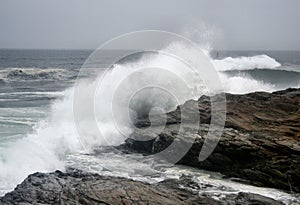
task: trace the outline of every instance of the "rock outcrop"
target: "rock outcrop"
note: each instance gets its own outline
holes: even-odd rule
[[[300,192],[300,89],[289,89],[272,93],[258,92],[242,95],[238,95],[226,94],[227,106],[227,114],[224,132],[217,146],[213,152],[205,161],[199,162],[198,157],[208,129],[211,117],[210,102],[210,98],[206,96],[202,96],[198,101],[189,101],[181,107],[193,106],[197,105],[200,113],[200,129],[198,130],[197,137],[192,147],[189,151],[178,163],[212,171],[220,172],[229,177],[244,179],[248,183],[260,186],[268,186],[295,192]],[[142,130],[152,123],[147,119],[141,119],[135,123],[140,129],[132,134],[120,148],[127,150],[139,152],[146,154],[152,154],[157,153],[163,150],[171,144],[177,136],[181,121],[180,110],[180,106],[176,110],[167,114],[167,122],[163,132],[157,134],[152,140],[146,141],[134,140],[137,139],[153,137],[153,134]],[[176,139],[184,142],[186,139]]]
[[[184,205],[189,204],[216,205],[253,204],[276,205],[282,205],[282,203],[266,197],[254,194],[245,193],[233,194],[228,195],[222,199],[218,200],[206,195],[199,195],[195,192],[189,191],[179,188],[179,184],[185,183],[178,180],[169,180],[153,185],[122,178],[102,176],[90,173],[86,173],[76,170],[71,170],[65,173],[58,171],[51,173],[37,173],[30,175],[24,180],[22,184],[18,185],[13,192],[7,194],[0,199],[0,205],[11,205],[20,204],[24,205],[39,204],[63,204],[74,205],[81,204],[88,205],[92,204],[99,205],[113,205],[120,204],[129,205],[133,204],[144,205],[142,204],[154,205],[161,204],[165,205],[169,204]],[[188,184],[192,183],[186,182]]]

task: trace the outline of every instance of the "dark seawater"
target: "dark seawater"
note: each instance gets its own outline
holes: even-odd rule
[[[0,50],[0,147],[5,146],[6,142],[23,137],[27,133],[33,131],[34,124],[47,116],[51,102],[56,99],[62,96],[60,92],[72,85],[77,76],[77,72],[81,65],[92,51],[67,51],[45,50]]]
[[[87,58],[92,52],[92,50],[0,50],[0,93],[12,92],[39,91],[58,91],[64,89],[72,84],[76,78],[78,71]],[[213,51],[210,56],[214,59],[223,61],[222,66],[227,67],[223,73],[230,77],[237,76],[252,78],[257,81],[273,85],[277,89],[283,89],[289,87],[295,87],[299,86],[300,72],[300,51]],[[238,62],[238,58],[245,57],[260,56],[265,55],[277,61],[281,65],[273,69],[272,61],[265,64],[261,64],[264,59],[244,59]],[[107,51],[101,60],[103,67],[107,66],[108,61],[117,51]],[[234,60],[226,59],[231,56]]]
[[[56,160],[50,151],[57,151],[54,144],[66,139],[57,137],[64,128],[68,129],[69,123],[64,124],[61,129],[47,129],[47,118],[52,117],[64,118],[64,112],[68,109],[63,102],[70,94],[67,90],[73,86],[81,67],[92,52],[91,50],[0,50],[0,196],[13,188],[29,174],[35,171],[50,171],[61,167],[65,164]],[[300,86],[300,51],[211,51],[211,59],[223,82],[225,91],[235,93],[246,93],[256,91],[272,91]],[[93,164],[110,163],[106,166],[118,167],[124,162],[133,169],[139,168],[147,171],[145,164],[123,156],[115,156],[108,154],[107,158],[101,159]],[[255,192],[264,192],[266,196],[277,192],[272,190],[262,190],[218,180],[210,183],[219,183],[223,186],[235,186],[238,190],[251,189]],[[77,159],[93,161],[85,156],[69,156],[67,163],[79,167],[85,167],[88,165]],[[108,51],[103,54],[100,65],[106,68],[110,59],[120,51]],[[187,170],[175,168],[164,174],[172,176],[182,172],[190,172],[194,174],[195,170]],[[159,178],[164,178],[163,174],[159,172]],[[124,174],[121,166],[119,175]],[[206,178],[205,172],[200,175]],[[54,142],[48,140],[55,137]],[[282,195],[283,199],[290,196]],[[44,146],[40,152],[38,148]],[[130,62],[136,59],[131,57]],[[149,167],[149,172],[154,170]],[[59,111],[53,113],[53,109]],[[67,117],[66,122],[71,121]]]

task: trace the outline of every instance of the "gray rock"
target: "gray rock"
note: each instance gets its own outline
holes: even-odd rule
[[[197,101],[201,117],[200,128],[198,132],[198,136],[189,152],[178,163],[208,170],[220,172],[230,177],[245,179],[249,183],[255,185],[272,187],[300,193],[300,89],[288,89],[286,90],[272,93],[258,92],[242,95],[238,95],[226,94],[227,100],[227,116],[224,132],[216,148],[209,158],[202,162],[198,162],[198,156],[204,142],[203,136],[207,133],[210,116],[210,97],[203,96]],[[157,153],[163,150],[171,144],[177,136],[180,125],[180,109],[179,107],[174,111],[167,114],[167,123],[163,132],[158,134],[153,140],[147,141],[139,141],[133,139],[137,139],[143,135],[150,135],[142,131],[136,132],[121,147],[123,149],[140,152],[147,154],[152,154]],[[136,122],[141,129],[147,123],[147,119]],[[189,106],[194,105],[196,101],[191,101],[181,106]]]
[[[217,200],[207,195],[198,195],[198,193],[179,188],[179,184],[185,184],[189,186],[193,185],[190,179],[169,180],[156,184],[152,185],[123,178],[102,176],[95,174],[83,172],[78,170],[70,170],[65,173],[58,171],[46,174],[40,173],[36,173],[29,176],[11,192],[0,198],[0,204],[7,205],[17,204],[22,205],[41,204],[77,204],[102,204],[110,205],[121,204],[165,204],[183,204],[221,205],[248,204],[282,205],[282,203],[269,198],[253,194],[243,193],[236,195],[229,195],[225,198],[221,200]]]

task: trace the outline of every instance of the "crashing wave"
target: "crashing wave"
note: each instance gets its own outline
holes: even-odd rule
[[[245,56],[233,58],[234,57],[227,57],[223,59],[219,60],[213,60],[213,63],[217,71],[221,71],[242,70],[263,69],[273,69],[278,68],[282,65],[273,58],[267,55],[255,55],[257,56],[245,57]]]
[[[37,124],[35,128],[35,132],[4,148],[0,160],[0,190],[8,189],[12,189],[16,184],[21,182],[28,174],[38,171],[47,172],[65,168],[65,161],[66,153],[84,152],[78,138],[76,127],[74,126],[73,109],[74,88],[71,88],[63,93],[64,98],[52,103],[50,118]],[[276,60],[266,55],[258,55],[260,56],[233,58],[229,57],[222,60],[212,60],[220,75],[225,91],[235,93],[242,93],[260,90],[273,91],[274,87],[272,85],[252,79],[247,76],[236,76],[230,77],[221,72],[231,70],[242,70],[258,68],[268,68],[272,69],[281,66]],[[104,86],[108,88],[106,91],[107,95],[98,96],[95,100],[97,107],[103,108],[103,99],[108,101],[116,86],[113,84],[114,80],[121,78],[131,71],[136,70],[140,67],[163,67],[170,68],[181,77],[187,75],[181,64],[162,56],[144,56],[146,57],[140,58],[138,62],[116,65],[110,74],[111,78],[104,82]],[[5,74],[6,78],[17,79],[53,79],[57,78],[62,79],[69,75],[68,70],[58,69],[26,69],[14,68],[0,71],[0,78]],[[80,83],[82,104],[79,111],[83,120],[82,125],[86,134],[86,138],[90,140],[91,148],[94,144],[98,145],[106,142],[96,139],[94,131],[89,124],[90,120],[94,120],[85,107],[88,98],[86,97],[90,92],[92,81]],[[167,85],[170,90],[180,91],[180,86],[175,84],[174,81],[161,73],[147,73],[141,73],[133,79],[128,80],[133,84],[125,88],[130,89],[135,86],[137,82],[149,80],[154,76],[156,81],[162,82]],[[118,134],[113,123],[105,119],[106,115],[106,111],[96,109],[95,116],[98,120],[107,122],[101,124],[102,130],[111,135],[110,142],[114,144],[121,139]],[[185,94],[181,92],[180,100],[184,101],[195,97],[199,97],[203,91],[201,85],[196,83],[200,80],[194,75],[187,84],[198,92]],[[178,46],[176,52],[184,52],[188,59],[192,57],[196,57],[192,50],[183,46]],[[148,95],[153,102],[165,102],[159,96],[154,99],[153,95]],[[216,79],[208,79],[213,81]]]

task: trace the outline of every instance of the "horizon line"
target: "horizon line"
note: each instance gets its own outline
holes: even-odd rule
[[[97,49],[89,48],[0,48],[0,50],[47,50],[64,51],[92,51]],[[300,49],[289,49],[291,50],[285,49],[232,49],[218,48],[214,48],[216,49],[212,49],[212,51],[300,51]],[[136,50],[134,49],[105,49],[108,50]]]

